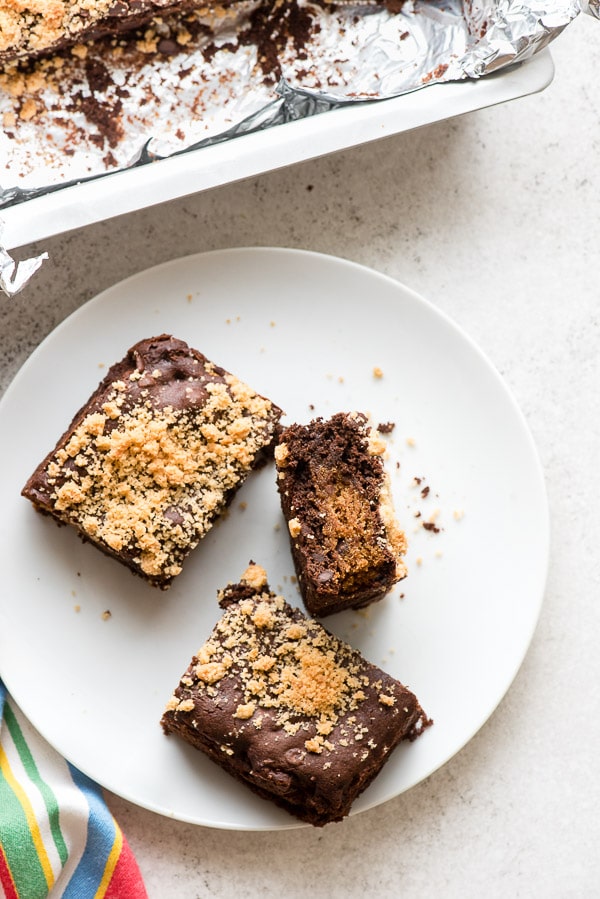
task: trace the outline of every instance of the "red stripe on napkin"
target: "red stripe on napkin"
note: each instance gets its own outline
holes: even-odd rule
[[[13,878],[9,868],[5,854],[2,846],[0,843],[0,887],[3,891],[4,899],[19,899]]]
[[[121,852],[103,899],[149,899],[135,858],[124,835]]]

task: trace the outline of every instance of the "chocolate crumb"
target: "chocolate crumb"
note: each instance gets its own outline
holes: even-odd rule
[[[319,27],[310,12],[290,0],[282,0],[274,4],[262,4],[251,14],[248,28],[241,32],[239,38],[242,45],[256,47],[258,64],[262,71],[266,83],[276,84],[282,76],[281,61],[284,51],[291,43],[297,56],[302,59],[301,54],[313,33],[318,33]]]
[[[422,526],[426,530],[435,533],[439,533],[440,529],[434,522],[429,521],[427,522],[423,522]]]

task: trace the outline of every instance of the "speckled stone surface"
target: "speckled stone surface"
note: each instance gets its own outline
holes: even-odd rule
[[[271,833],[242,833],[199,828],[159,817],[110,795],[109,802],[136,853],[151,899],[186,897],[395,897],[587,899],[600,891],[600,783],[598,757],[600,742],[600,515],[598,511],[600,434],[600,81],[600,22],[581,15],[554,44],[555,81],[541,94],[93,226],[22,249],[23,256],[46,249],[51,257],[29,286],[14,299],[0,298],[0,383],[3,388],[39,341],[74,308],[117,280],[166,259],[212,248],[248,245],[285,245],[340,255],[385,272],[425,295],[469,333],[502,373],[525,414],[538,447],[547,480],[553,535],[547,591],[539,625],[521,670],[503,702],[480,732],[445,767],[403,796],[325,830],[304,829]],[[509,560],[505,588],[511,589]]]

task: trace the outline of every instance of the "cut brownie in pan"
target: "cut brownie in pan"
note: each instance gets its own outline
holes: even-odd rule
[[[347,816],[355,799],[378,774],[394,749],[402,740],[414,740],[430,722],[413,693],[395,679],[364,659],[361,654],[270,591],[264,569],[252,563],[238,584],[229,585],[218,595],[223,612],[211,635],[191,661],[167,705],[161,721],[165,734],[177,734],[264,798],[269,799],[302,820],[319,827]]]
[[[369,426],[366,416],[358,413],[338,413],[328,421],[318,418],[306,425],[294,424],[282,431],[275,451],[280,499],[289,530],[292,553],[302,595],[307,609],[314,615],[323,616],[350,608],[359,608],[379,599],[398,581],[407,575],[403,557],[407,549],[405,536],[395,519],[388,476],[382,463],[386,445],[377,432]]]
[[[228,0],[208,4],[199,0],[123,0],[5,0],[0,7],[0,63],[5,63],[19,58],[36,57],[60,50],[78,43],[94,40],[104,36],[117,35],[144,25],[156,17],[184,13],[194,9],[212,7],[216,9],[230,5]]]
[[[79,534],[155,585],[165,588],[180,571],[185,557],[206,533],[253,468],[261,464],[271,452],[281,409],[182,341],[166,334],[136,343],[121,362],[114,365],[49,454],[37,468],[21,492],[39,510],[77,528]]]

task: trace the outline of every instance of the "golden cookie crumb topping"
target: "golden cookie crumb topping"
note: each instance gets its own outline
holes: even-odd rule
[[[73,38],[84,29],[105,18],[115,6],[114,0],[3,0],[0,10],[0,53],[16,49],[23,55],[43,52],[65,38]]]
[[[74,429],[67,443],[53,455],[45,468],[53,510],[109,551],[128,553],[141,572],[150,577],[172,577],[179,573],[183,557],[196,545],[225,506],[229,492],[236,488],[254,463],[260,450],[272,440],[271,403],[229,374],[221,381],[208,379],[203,388],[203,400],[160,407],[143,387],[133,403],[122,379],[113,382],[99,410],[87,414]],[[129,378],[130,384],[142,383],[141,378],[162,379],[159,371],[141,373],[136,370]]]
[[[299,732],[306,734],[302,744],[306,752],[316,754],[335,751],[337,747],[351,747],[364,740],[363,754],[376,746],[368,737],[371,714],[360,714],[360,707],[370,698],[381,714],[395,714],[394,681],[390,679],[383,693],[381,680],[371,680],[374,669],[351,647],[328,632],[317,622],[291,609],[282,597],[269,592],[268,585],[263,591],[227,605],[209,640],[200,649],[166,710],[182,711],[192,695],[200,704],[204,693],[221,709],[229,706],[231,718],[239,721],[237,728],[248,726],[263,728],[266,714],[273,725],[291,736]],[[219,596],[226,600],[230,591],[228,587]]]

